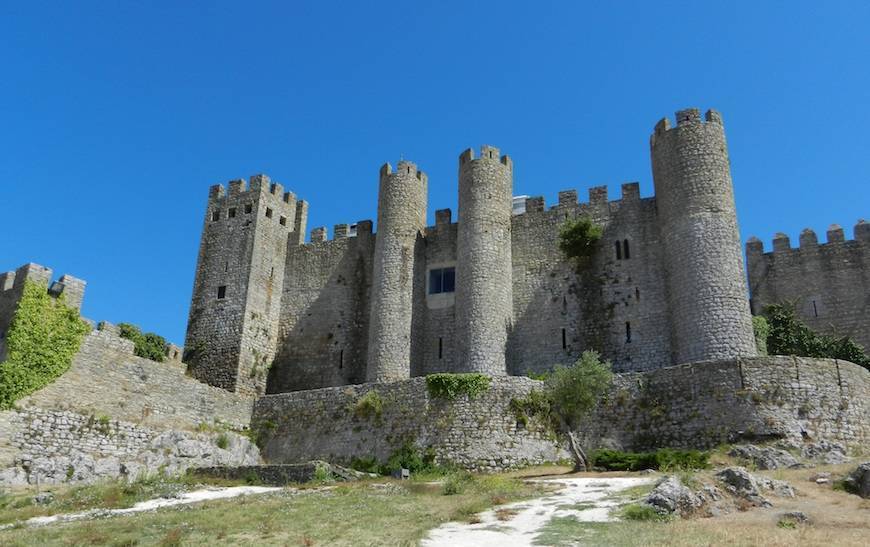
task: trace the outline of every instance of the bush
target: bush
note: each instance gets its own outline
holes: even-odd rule
[[[752,321],[758,354],[761,356],[768,356],[767,340],[770,330],[770,329],[767,319],[763,316],[753,316]]]
[[[672,471],[682,469],[704,469],[708,467],[709,453],[695,450],[685,450],[661,449],[654,452],[641,453],[627,452],[605,449],[598,449],[591,456],[594,466],[610,471],[638,471],[646,469],[655,469],[665,471]]]
[[[380,464],[376,458],[372,456],[358,457],[351,459],[350,467],[358,471],[388,475],[400,469],[407,469],[412,473],[447,473],[450,468],[439,466],[436,462],[436,455],[431,447],[422,452],[412,441],[407,441],[390,455],[386,463]]]
[[[85,334],[89,331],[89,326],[80,319],[78,311],[65,305],[63,294],[55,300],[47,292],[47,286],[27,280],[24,286],[22,296],[7,333],[7,360],[0,364],[0,409],[8,409],[19,399],[32,393],[51,383],[68,370]]]
[[[138,326],[128,323],[119,323],[120,336],[134,342],[134,355],[158,362],[165,362],[167,343],[163,337],[153,333],[143,333]]]
[[[442,491],[444,495],[453,495],[462,494],[470,484],[474,481],[474,477],[470,473],[462,471],[460,472],[452,473],[446,477],[442,487]]]
[[[313,482],[322,484],[325,483],[333,482],[334,480],[332,473],[327,465],[320,463],[316,464],[314,475],[312,481]]]
[[[358,399],[353,406],[353,412],[354,416],[360,419],[369,419],[371,418],[380,419],[383,411],[383,402],[378,392],[374,390],[370,390]]]
[[[516,421],[526,427],[532,417],[538,416],[549,423],[550,419],[551,403],[549,398],[542,390],[532,389],[524,398],[513,398],[509,403],[509,407],[514,414]]]
[[[229,445],[229,439],[226,433],[222,433],[217,438],[215,443],[218,448],[226,450]]]
[[[589,258],[595,251],[603,233],[602,227],[594,223],[590,217],[582,216],[575,219],[566,221],[560,228],[559,237],[559,248],[564,253],[567,258],[576,260],[579,263],[585,259]]]
[[[375,457],[371,456],[364,457],[357,457],[352,459],[350,465],[351,468],[357,471],[368,473],[381,474],[382,469],[381,466]]]
[[[428,391],[431,397],[452,400],[463,394],[467,395],[469,398],[473,398],[489,389],[491,380],[488,376],[478,373],[438,373],[425,376]]]
[[[852,362],[870,370],[870,359],[863,348],[848,337],[841,337],[816,333],[797,318],[794,306],[778,304],[769,306],[764,310],[770,329],[767,339],[767,350],[772,355],[792,355],[817,358],[828,358],[844,360]]]

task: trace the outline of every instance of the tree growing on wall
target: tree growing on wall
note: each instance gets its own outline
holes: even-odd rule
[[[575,471],[585,471],[589,466],[588,458],[573,433],[583,420],[596,406],[609,389],[612,383],[613,375],[610,362],[600,360],[600,355],[594,351],[585,351],[572,366],[558,366],[544,379],[544,392],[550,403],[551,416],[562,434],[567,438],[572,455],[575,461]]]
[[[593,222],[589,216],[581,216],[567,221],[561,226],[559,233],[559,247],[566,257],[575,261],[578,267],[593,255],[603,234],[603,228]]]
[[[799,320],[793,304],[775,304],[767,307],[764,312],[769,326],[769,332],[767,336],[767,350],[770,355],[793,355],[806,357],[839,359],[852,362],[870,370],[870,358],[862,347],[853,340],[847,336],[826,335],[817,333]]]
[[[134,351],[135,355],[158,362],[163,362],[166,357],[166,352],[167,344],[164,338],[154,333],[143,333],[138,326],[128,323],[119,323],[120,336],[130,340],[134,343]]]

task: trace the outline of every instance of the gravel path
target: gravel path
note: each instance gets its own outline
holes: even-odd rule
[[[450,522],[432,530],[420,544],[425,547],[453,547],[470,546],[481,547],[490,546],[499,547],[530,546],[543,527],[553,518],[573,516],[581,521],[593,522],[603,522],[611,520],[610,509],[621,502],[610,498],[613,493],[635,486],[651,482],[656,479],[650,477],[636,478],[574,478],[541,480],[546,483],[564,485],[563,489],[544,497],[500,506],[476,515],[480,522],[474,524]],[[500,515],[506,520],[499,520]]]

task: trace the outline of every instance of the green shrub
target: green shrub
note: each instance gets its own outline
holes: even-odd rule
[[[425,376],[428,391],[431,397],[452,400],[463,394],[473,398],[489,389],[491,378],[483,374],[477,373],[438,373]]]
[[[312,481],[320,484],[327,483],[335,481],[332,473],[327,465],[320,463],[318,463],[315,467],[314,475]]]
[[[830,358],[850,361],[870,370],[870,357],[861,346],[848,337],[841,337],[816,333],[797,318],[796,312],[793,305],[778,304],[769,306],[764,310],[770,329],[767,339],[767,345],[768,353],[772,355],[792,355],[817,358]]]
[[[467,487],[474,481],[474,477],[469,473],[463,471],[449,474],[444,481],[442,488],[443,495],[455,495],[464,493]]]
[[[545,391],[552,410],[572,428],[576,428],[588,412],[592,410],[611,385],[613,376],[610,363],[601,360],[599,354],[594,351],[585,351],[577,361],[571,367],[557,366],[545,381]]]
[[[351,460],[350,467],[357,471],[368,473],[381,474],[382,469],[381,466],[376,458],[372,456],[368,456],[366,457],[356,457]]]
[[[78,311],[65,305],[63,294],[55,300],[48,293],[45,285],[26,280],[22,296],[7,333],[7,358],[0,366],[0,409],[9,409],[17,400],[34,392],[51,383],[68,370],[85,334],[89,331],[89,326],[80,319]]]
[[[576,260],[579,263],[588,258],[594,253],[603,234],[603,228],[599,225],[595,224],[590,217],[582,216],[572,220],[568,220],[561,226],[559,234],[559,248],[564,253],[567,258]]]
[[[604,449],[599,449],[592,453],[591,458],[595,467],[602,468],[609,471],[638,471],[646,469],[655,469],[667,472],[684,469],[704,469],[708,467],[709,453],[695,450],[685,450],[661,449],[654,452],[638,453]]]
[[[229,439],[226,433],[221,433],[217,438],[215,443],[217,447],[224,450],[228,447],[229,443]]]
[[[371,418],[380,419],[383,411],[383,401],[379,394],[376,390],[371,390],[366,393],[355,402],[353,406],[353,412],[354,416],[360,419],[369,419]]]
[[[551,418],[551,403],[549,397],[542,390],[532,389],[525,397],[519,398],[512,398],[509,403],[509,408],[513,412],[517,422],[527,427],[531,418],[538,416],[549,425]]]
[[[649,505],[639,504],[631,504],[624,507],[621,512],[621,517],[626,520],[635,521],[645,521],[662,522],[670,520],[669,515],[659,512],[653,507]]]
[[[752,317],[752,321],[758,354],[762,356],[768,355],[767,341],[770,331],[770,327],[767,320],[764,316],[759,315]]]
[[[166,357],[167,342],[163,337],[153,333],[143,333],[138,326],[128,323],[119,323],[120,336],[134,342],[134,355],[158,362],[163,362]]]

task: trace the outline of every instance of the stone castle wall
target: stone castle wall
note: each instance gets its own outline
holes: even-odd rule
[[[851,337],[870,350],[870,224],[861,221],[854,227],[854,240],[846,240],[842,228],[834,226],[827,232],[827,243],[819,244],[816,234],[809,229],[801,232],[799,248],[793,248],[787,235],[779,233],[773,242],[773,251],[765,253],[763,243],[754,238],[747,242],[746,247],[752,310],[756,314],[761,314],[767,305],[782,303],[794,303],[801,320],[816,331]]]
[[[121,420],[157,429],[195,429],[199,424],[220,422],[234,428],[245,428],[250,420],[252,401],[219,388],[207,385],[187,376],[183,365],[169,362],[159,363],[134,356],[132,342],[105,331],[95,330],[85,337],[81,349],[74,359],[70,369],[53,383],[19,401],[17,405],[24,408],[33,407],[49,410],[67,410],[86,415],[106,416],[113,420]]]
[[[665,447],[708,449],[723,443],[782,439],[796,445],[822,439],[842,442],[853,448],[866,447],[870,440],[870,372],[851,363],[832,360],[784,357],[760,357],[692,363],[645,372],[619,374],[606,401],[577,431],[586,449],[603,447],[639,451]],[[289,463],[317,458],[348,464],[352,458],[374,456],[382,461],[408,440],[423,450],[431,448],[440,459],[474,469],[494,470],[530,463],[553,461],[568,456],[540,417],[532,416],[524,425],[510,405],[511,399],[523,397],[542,383],[523,377],[494,377],[490,390],[470,400],[463,396],[452,402],[430,397],[424,377],[388,384],[367,384],[272,395],[257,400],[251,425],[264,435],[263,457],[272,463]],[[381,416],[365,416],[355,410],[359,399],[369,391],[376,391],[384,404]]]
[[[295,463],[316,458],[347,465],[355,457],[375,457],[382,462],[406,442],[412,442],[421,449],[432,448],[440,461],[450,461],[471,469],[493,470],[557,460],[567,456],[555,441],[553,435],[542,428],[526,428],[519,424],[509,407],[512,398],[524,396],[541,382],[521,377],[495,377],[489,390],[470,400],[465,396],[449,401],[429,396],[424,377],[386,384],[367,384],[270,395],[257,399],[252,424],[266,442],[260,446],[262,455],[269,463]],[[356,411],[357,402],[369,391],[376,391],[384,404],[381,416],[364,416]]]
[[[784,439],[794,444],[821,439],[840,441],[854,448],[866,447],[870,440],[870,372],[852,363],[837,360],[774,356],[702,362],[676,366],[649,372],[620,375],[608,400],[581,430],[584,441],[591,446],[614,447],[638,451],[664,447],[711,448],[723,443]]]

